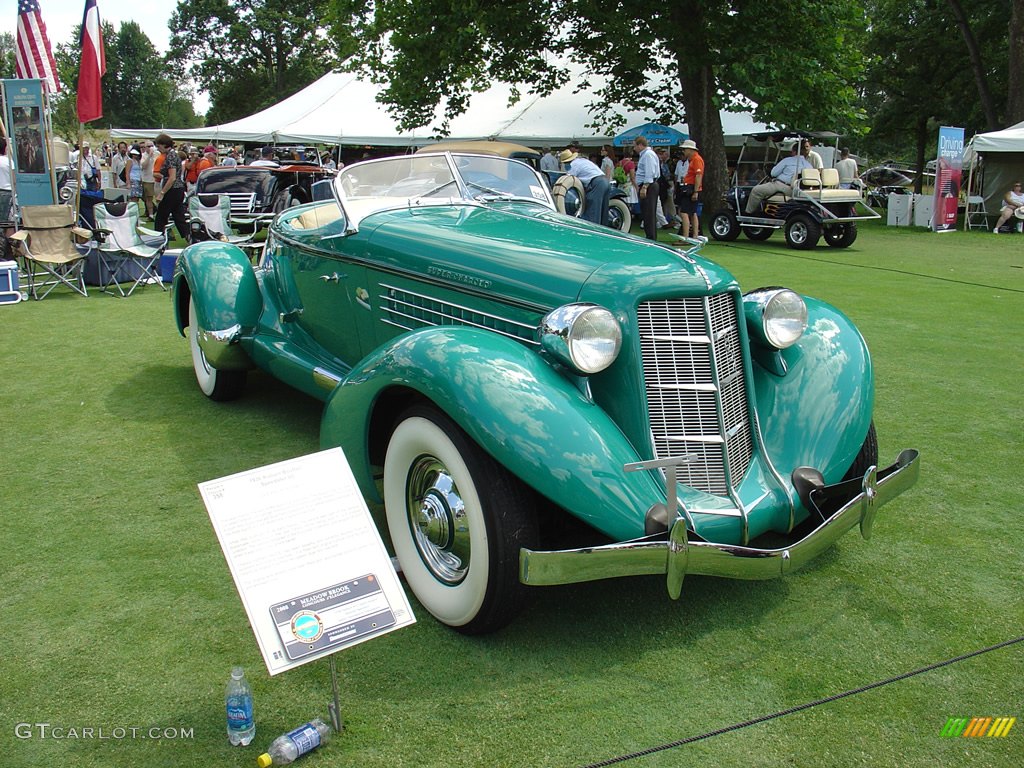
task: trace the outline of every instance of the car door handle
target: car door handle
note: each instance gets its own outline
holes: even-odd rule
[[[346,275],[340,275],[335,271],[332,275],[321,275],[318,279],[325,282],[339,282],[340,279]]]

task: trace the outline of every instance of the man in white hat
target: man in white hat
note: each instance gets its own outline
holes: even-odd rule
[[[682,181],[682,187],[678,195],[679,203],[678,210],[681,220],[680,234],[684,237],[697,236],[699,232],[699,216],[702,207],[701,196],[703,185],[705,166],[704,160],[698,151],[697,144],[691,139],[687,139],[682,143],[681,148],[687,163],[687,168]]]
[[[597,165],[585,157],[581,157],[571,149],[565,149],[558,158],[561,164],[569,166],[567,172],[579,179],[584,188],[585,194],[584,208],[581,218],[597,224],[608,225],[608,212],[611,190],[610,183],[605,175]]]

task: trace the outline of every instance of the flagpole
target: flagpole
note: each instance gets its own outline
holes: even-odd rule
[[[81,196],[82,184],[82,163],[84,151],[83,149],[84,141],[84,123],[80,122],[78,136],[77,181],[75,204],[75,223],[77,226],[80,219]]]
[[[51,195],[55,205],[60,203],[57,186],[54,164],[54,144],[55,138],[52,123],[52,116],[50,112],[50,105],[48,97],[48,86],[44,80],[42,89],[43,95],[43,113],[46,124],[46,135],[47,137],[46,148],[51,186]]]

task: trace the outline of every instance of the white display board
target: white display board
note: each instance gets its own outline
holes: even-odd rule
[[[199,488],[268,670],[271,676],[415,622],[412,610],[342,450],[336,448],[198,484]]]

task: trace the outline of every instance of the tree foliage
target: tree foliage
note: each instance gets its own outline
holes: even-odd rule
[[[193,127],[201,124],[201,119],[195,115],[191,100],[191,94],[167,64],[136,22],[123,22],[117,32],[110,23],[103,22],[107,73],[102,80],[103,118],[89,127],[151,128],[156,126]],[[73,139],[78,133],[77,106],[77,85],[80,62],[79,31],[77,26],[71,41],[58,44],[54,53],[63,92],[51,98],[52,116],[55,133]]]
[[[358,30],[359,64],[386,85],[380,95],[405,128],[429,124],[438,105],[445,116],[435,128],[443,134],[450,119],[464,110],[471,94],[499,81],[542,96],[567,79],[583,89],[593,74],[601,77],[605,85],[597,87],[589,123],[608,131],[625,127],[610,105],[617,103],[647,111],[652,118],[674,121],[685,119],[708,164],[706,199],[716,201],[726,185],[726,164],[720,109],[745,108],[763,122],[790,127],[836,128],[853,132],[865,127],[855,104],[855,85],[862,69],[855,47],[863,32],[865,22],[861,0],[773,0],[767,14],[765,3],[753,0],[681,0],[638,7],[618,0],[564,0],[556,5],[545,0],[511,0],[501,4],[464,0],[337,0],[335,23]]]
[[[1009,70],[1007,49],[1010,3],[987,0],[958,0],[963,15],[959,22],[947,0],[869,0],[868,7],[873,27],[865,50],[869,60],[862,95],[863,103],[872,116],[871,145],[877,156],[890,155],[909,160],[921,169],[928,154],[933,151],[939,125],[963,126],[967,135],[1004,126],[1009,102],[1007,97]],[[971,54],[964,29],[974,41],[975,51]]]
[[[208,123],[220,123],[250,114],[294,93],[332,69],[346,52],[344,32],[337,34],[332,42],[320,21],[329,15],[329,0],[180,0],[170,22],[173,31],[169,55],[172,60],[182,66],[210,96],[211,107],[207,117]]]
[[[4,32],[0,34],[0,79],[13,79],[15,76],[16,65],[15,58],[15,40],[14,35],[8,32]]]

